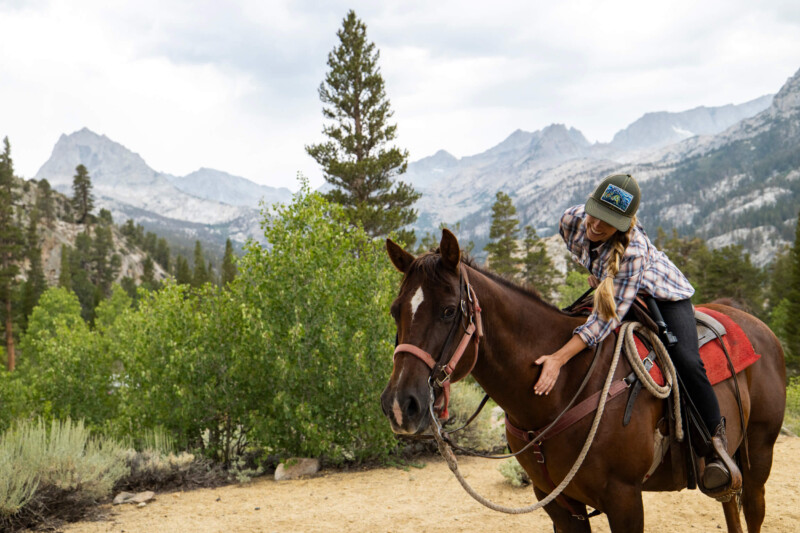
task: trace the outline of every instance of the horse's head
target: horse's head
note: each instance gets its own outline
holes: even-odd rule
[[[466,376],[472,368],[477,357],[477,344],[470,343],[464,352],[455,356],[460,341],[471,320],[469,288],[465,280],[458,241],[450,231],[444,229],[438,252],[422,254],[416,258],[391,240],[387,240],[387,250],[390,258],[398,270],[405,274],[397,297],[390,308],[396,323],[398,348],[395,353],[393,370],[388,384],[381,396],[382,409],[388,417],[395,432],[401,434],[419,434],[429,426],[431,406],[430,378],[441,383],[450,371],[449,381],[453,382]],[[446,409],[441,385],[434,385],[435,403],[439,410]],[[449,363],[456,363],[448,368],[443,368]]]

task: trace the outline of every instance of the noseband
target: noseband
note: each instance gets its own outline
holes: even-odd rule
[[[440,389],[443,393],[436,402],[435,408],[440,419],[447,419],[449,415],[448,408],[450,393],[451,376],[471,341],[474,343],[476,352],[472,365],[464,377],[471,373],[477,361],[480,340],[483,336],[483,329],[481,317],[481,310],[476,293],[469,282],[468,274],[464,265],[460,265],[459,291],[460,295],[459,315],[453,324],[438,358],[439,362],[424,350],[414,345],[405,343],[397,345],[394,354],[395,360],[399,353],[408,353],[417,357],[429,367],[431,371],[428,382],[435,398]],[[449,359],[445,359],[445,354],[451,343],[458,325],[462,326],[464,333],[461,340]],[[463,325],[466,317],[466,326]]]

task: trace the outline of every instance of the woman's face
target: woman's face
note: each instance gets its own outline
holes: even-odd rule
[[[605,242],[613,236],[617,231],[617,229],[601,220],[587,214],[585,219],[586,231],[586,237],[592,242]]]

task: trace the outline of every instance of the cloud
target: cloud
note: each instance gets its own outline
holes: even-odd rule
[[[75,3],[59,0],[28,2],[0,0],[0,73],[0,116],[12,143],[18,172],[30,178],[47,158],[58,136],[87,126],[139,152],[153,168],[182,176],[201,166],[216,168],[267,184],[296,188],[295,171],[303,171],[317,186],[322,174],[302,146],[320,141],[323,121],[317,89],[326,71],[327,54],[337,43],[336,32],[349,8],[354,8],[381,53],[380,66],[398,126],[397,145],[410,150],[412,161],[444,148],[460,157],[486,150],[519,128],[531,131],[555,122],[578,128],[591,140],[605,141],[646,112],[740,103],[777,90],[800,66],[800,3],[784,1],[754,2],[739,0],[702,2],[679,0],[666,4],[629,1],[499,2],[406,0],[335,2],[239,0],[105,2],[92,0]]]

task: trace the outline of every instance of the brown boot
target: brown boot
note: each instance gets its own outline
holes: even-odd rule
[[[727,439],[725,429],[725,419],[723,417],[715,430],[712,440],[715,456],[706,465],[703,475],[703,485],[706,490],[710,492],[717,492],[723,490],[732,492],[741,489],[741,473],[735,463],[729,455],[727,449]]]

